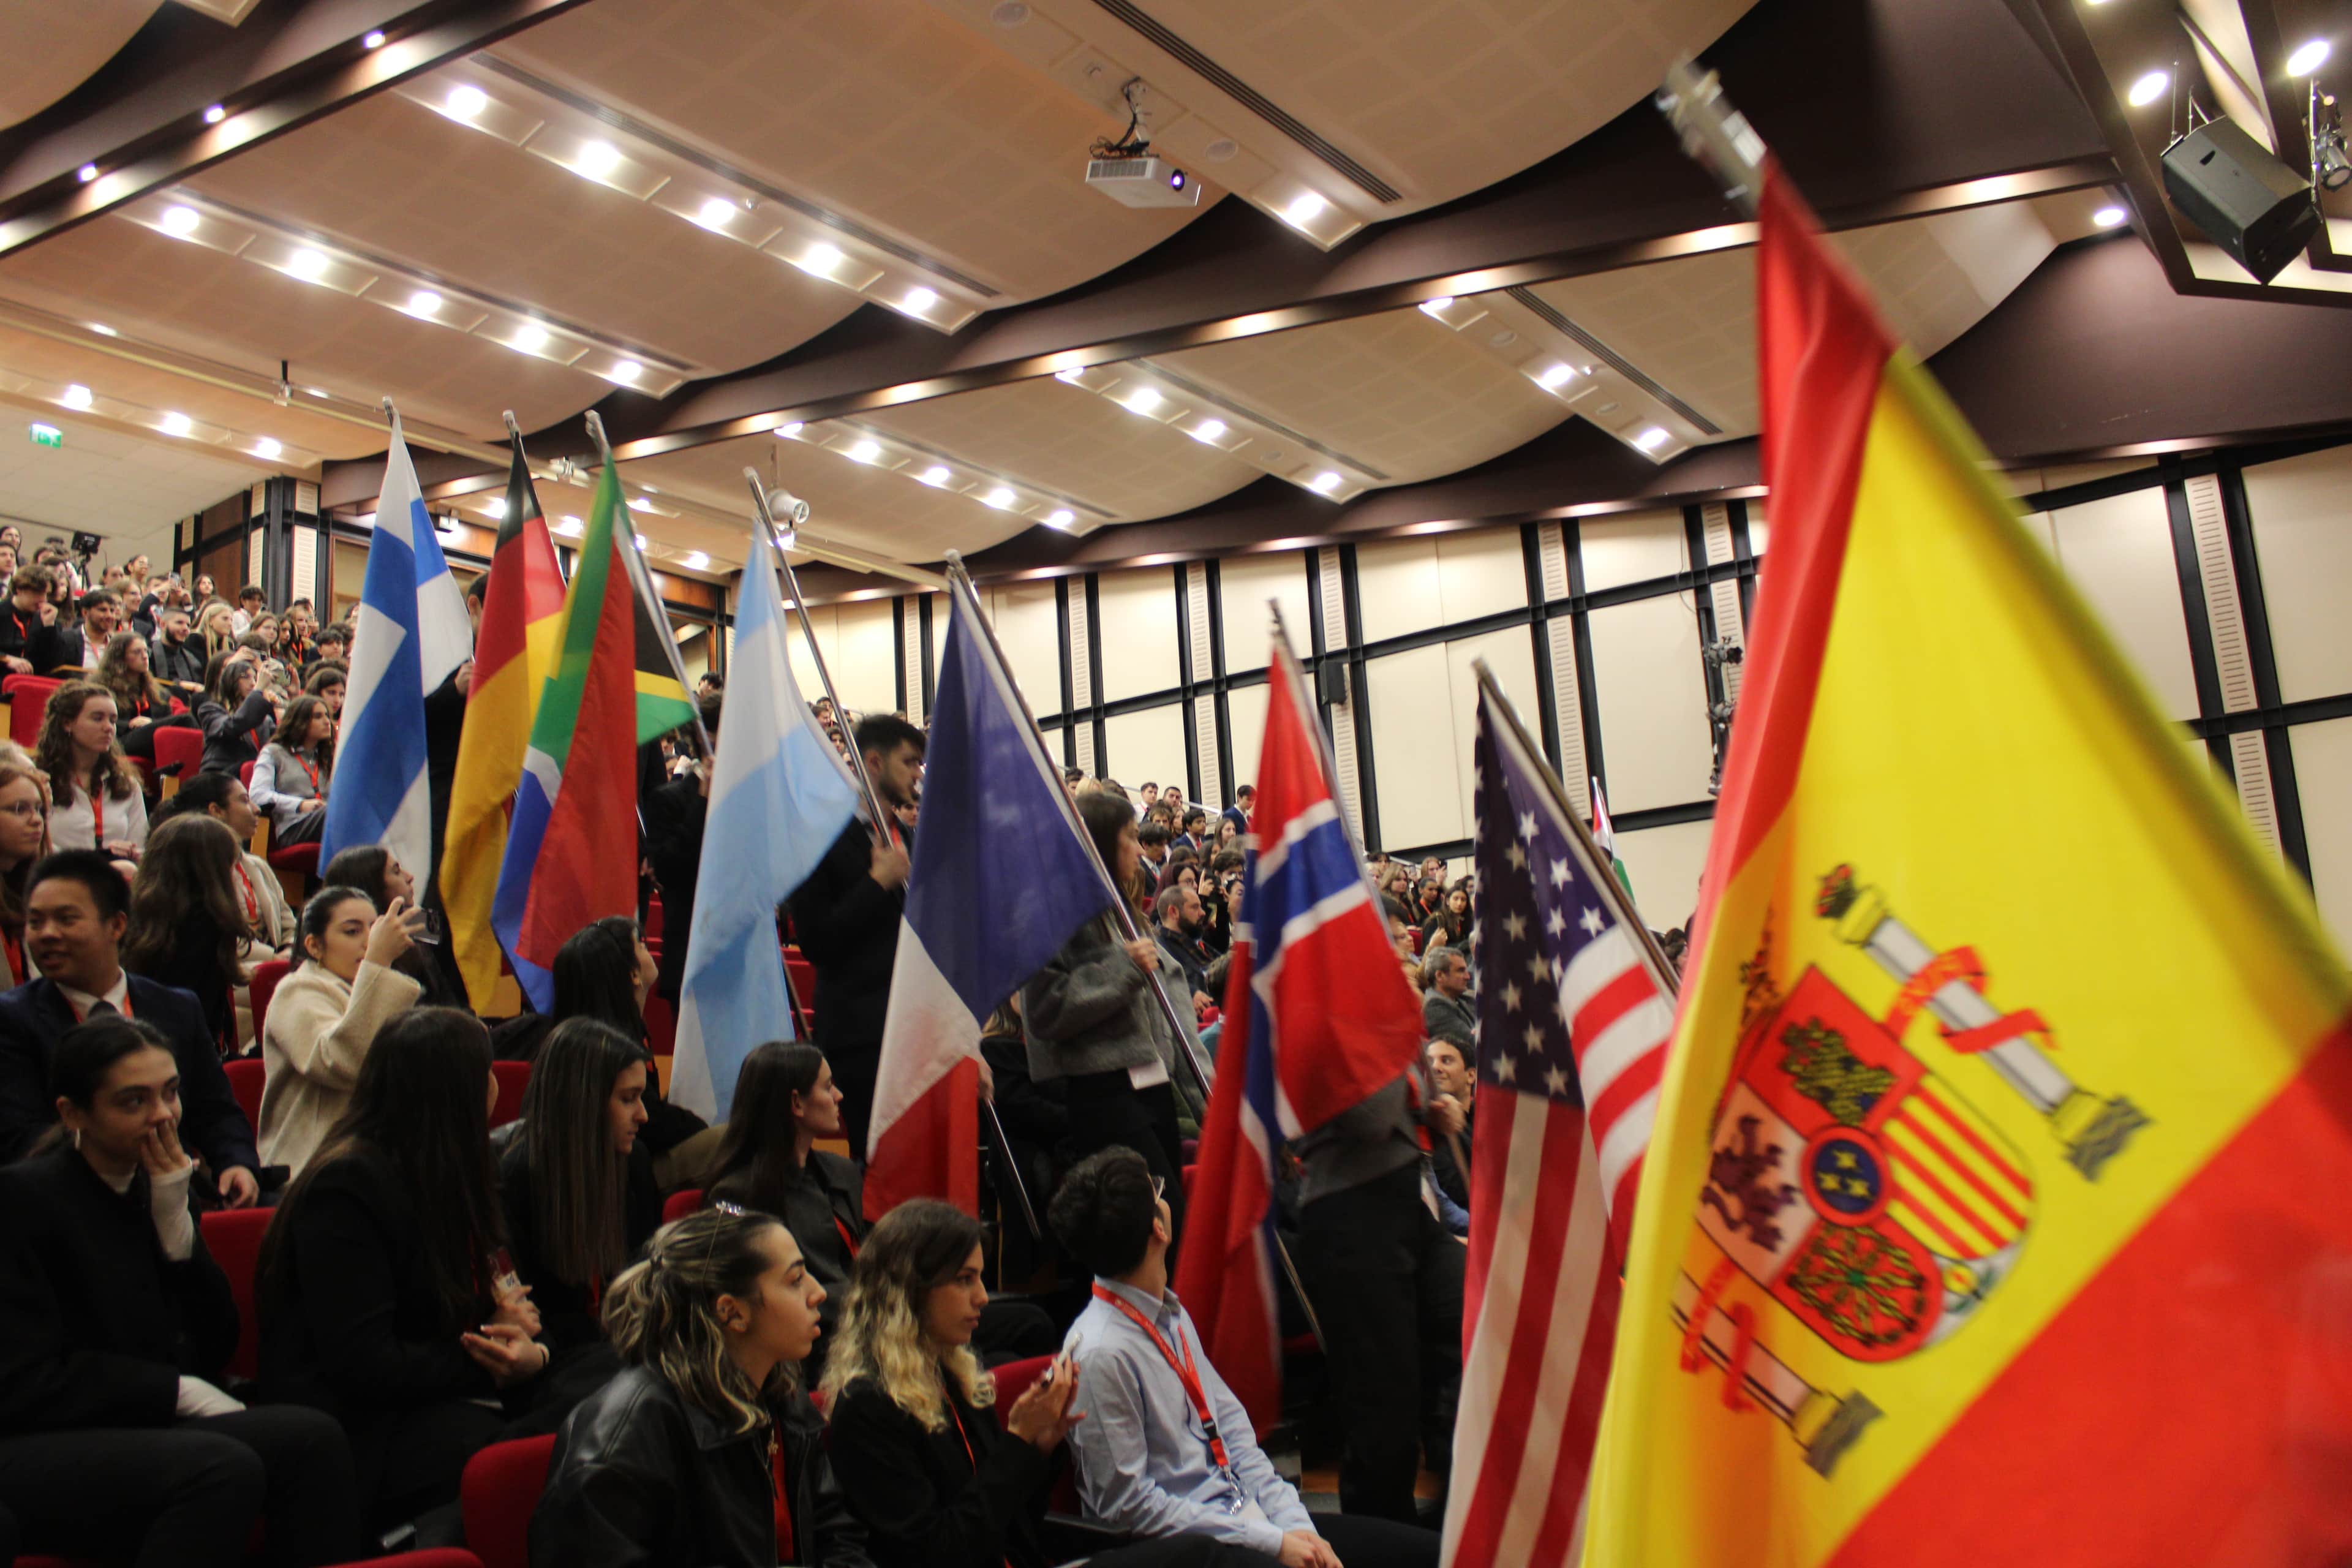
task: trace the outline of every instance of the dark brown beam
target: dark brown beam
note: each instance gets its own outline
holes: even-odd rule
[[[0,257],[79,225],[210,165],[569,9],[582,0],[273,0],[232,30],[169,6],[89,83],[0,142]],[[217,102],[231,112],[223,125],[205,125],[204,111]],[[87,163],[102,171],[97,182],[83,184],[76,173]],[[387,34],[382,47],[368,50],[363,39],[373,29]]]

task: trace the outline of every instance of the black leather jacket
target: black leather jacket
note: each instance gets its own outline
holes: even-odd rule
[[[544,1491],[530,1526],[530,1561],[536,1568],[771,1568],[779,1561],[766,1428],[734,1436],[720,1422],[685,1403],[667,1380],[643,1367],[630,1367],[574,1409],[562,1426]],[[823,1422],[804,1394],[772,1402],[791,1484],[796,1563],[814,1568],[871,1568],[863,1531],[846,1510],[826,1455]]]

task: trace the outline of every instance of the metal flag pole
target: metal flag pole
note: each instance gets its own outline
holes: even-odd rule
[[[754,468],[748,467],[743,470],[754,501],[755,512],[772,546],[784,598],[796,615],[824,693],[847,740],[846,752],[878,839],[888,842],[888,820],[835,689],[787,552],[770,494]],[[981,1110],[1032,1239],[1043,1240],[1042,1227],[1013,1155],[1012,1144],[991,1098],[982,1098]],[[796,529],[811,514],[807,503],[784,492],[785,509]]]
[[[1680,135],[1685,152],[1717,177],[1728,199],[1748,217],[1756,214],[1762,192],[1769,148],[1723,92],[1717,72],[1701,70],[1695,62],[1683,58],[1672,64],[1654,100]]]

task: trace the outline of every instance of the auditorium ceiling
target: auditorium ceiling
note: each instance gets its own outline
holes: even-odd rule
[[[596,456],[581,416],[599,413],[657,564],[723,576],[744,554],[747,468],[811,504],[805,538],[820,561],[932,563],[1045,531],[1078,537],[1272,495],[1301,535],[1384,492],[1466,472],[1580,426],[1618,458],[1668,468],[1756,434],[1749,232],[1679,152],[1645,100],[1678,55],[1709,62],[1810,194],[1904,337],[1927,355],[1965,336],[2064,246],[2157,242],[2076,51],[2144,47],[2070,37],[2024,0],[1490,0],[1439,6],[1387,0],[82,0],[1,5],[0,155],[0,408],[168,455],[172,472],[314,477],[339,516],[371,514],[384,442],[382,398],[400,406],[432,503],[479,521],[501,483],[503,416],[520,421],[557,524],[585,512]],[[1198,205],[1129,207],[1083,182],[1089,145],[1127,133],[1130,120],[1199,195]]]

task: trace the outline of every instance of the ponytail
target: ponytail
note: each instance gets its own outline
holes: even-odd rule
[[[623,1364],[647,1368],[669,1383],[685,1401],[742,1435],[769,1423],[763,1389],[754,1386],[729,1352],[716,1304],[722,1294],[750,1299],[771,1261],[761,1242],[770,1230],[782,1228],[772,1216],[730,1208],[704,1209],[660,1227],[647,1244],[645,1259],[623,1270],[605,1289],[603,1301],[603,1325]],[[792,1371],[781,1366],[778,1373],[789,1387]]]

